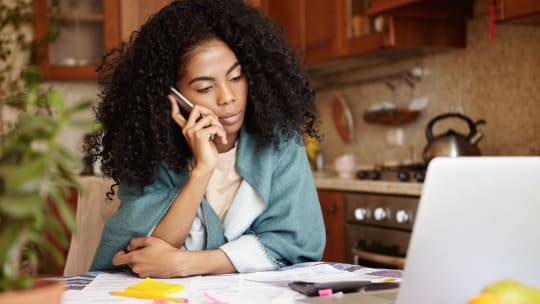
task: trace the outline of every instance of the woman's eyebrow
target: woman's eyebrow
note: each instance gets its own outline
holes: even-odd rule
[[[227,70],[226,75],[227,75],[233,71],[236,67],[240,65],[238,62],[236,62]]]
[[[188,85],[192,84],[193,82],[200,81],[213,81],[214,79],[213,77],[203,76],[194,78],[190,81],[189,81]],[[227,70],[226,75],[230,74],[236,67],[240,66],[241,65],[237,62],[236,62]]]
[[[203,76],[194,78],[190,81],[189,81],[188,85],[192,84],[193,82],[200,81],[213,81],[214,79],[213,77]]]

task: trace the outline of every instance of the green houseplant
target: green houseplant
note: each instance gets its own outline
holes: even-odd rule
[[[84,101],[67,108],[60,93],[52,88],[44,89],[41,83],[41,74],[36,66],[30,66],[21,74],[26,87],[23,91],[2,100],[4,104],[19,109],[20,113],[15,125],[0,140],[0,291],[29,288],[32,284],[41,255],[45,253],[58,263],[62,263],[62,255],[58,248],[50,244],[50,240],[44,233],[45,228],[62,245],[67,245],[68,241],[64,224],[69,230],[75,227],[74,215],[66,200],[68,192],[74,189],[81,190],[76,176],[82,167],[82,160],[74,156],[60,141],[60,135],[66,129],[76,127],[89,129],[94,123],[75,119],[77,112],[88,111],[94,101]],[[60,216],[56,216],[50,208],[55,208]]]
[[[32,4],[31,0],[12,0],[0,4],[0,66],[0,109],[13,108],[17,118],[7,123],[0,120],[0,303],[26,303],[30,302],[49,303],[53,301],[39,296],[36,301],[27,296],[39,294],[35,278],[39,265],[55,263],[62,265],[63,255],[60,248],[50,242],[53,238],[60,247],[68,245],[68,233],[75,228],[74,215],[66,200],[68,192],[80,190],[76,172],[80,172],[82,161],[68,150],[61,141],[61,132],[71,128],[80,128],[89,132],[96,124],[78,118],[77,113],[88,111],[93,104],[92,100],[83,101],[73,106],[66,106],[62,95],[55,89],[45,87],[42,82],[42,76],[37,66],[30,64],[38,61],[36,42],[28,34],[33,19]],[[56,296],[59,302],[63,288],[60,284],[55,290],[61,294]],[[58,9],[58,1],[52,0],[51,10]],[[53,40],[59,32],[53,31],[47,39]],[[53,26],[58,24],[51,20]]]

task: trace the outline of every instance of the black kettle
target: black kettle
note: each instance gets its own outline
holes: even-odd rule
[[[476,156],[481,154],[477,144],[483,137],[483,133],[477,130],[477,126],[481,124],[486,124],[485,120],[481,119],[475,122],[468,117],[460,113],[444,113],[432,119],[428,124],[426,128],[426,135],[428,142],[423,151],[423,160],[427,163],[436,156],[447,156],[451,157],[464,156]],[[469,133],[465,135],[458,133],[452,129],[450,129],[444,133],[435,137],[432,132],[433,125],[437,122],[447,118],[458,118],[466,121],[470,129]]]

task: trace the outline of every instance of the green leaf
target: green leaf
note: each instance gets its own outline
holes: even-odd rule
[[[21,222],[16,220],[12,220],[10,221],[2,223],[0,233],[0,265],[3,269],[1,271],[3,275],[8,276],[12,276],[16,275],[16,269],[13,268],[17,254],[19,247],[19,239],[22,226]]]
[[[37,88],[38,85],[43,82],[43,77],[41,72],[38,66],[34,65],[29,65],[22,73],[22,78],[24,79],[25,83],[29,88],[34,89],[32,88]]]
[[[101,130],[102,126],[98,123],[94,121],[89,121],[80,120],[76,121],[71,121],[70,124],[72,127],[77,128],[82,130],[86,130],[91,133],[93,133]]]
[[[6,215],[11,218],[19,218],[19,219],[32,217],[33,216],[39,216],[43,203],[41,198],[37,192],[24,195],[20,194],[13,195],[9,194],[5,194],[0,197],[0,212]]]
[[[16,108],[20,109],[24,109],[25,99],[25,94],[23,93],[19,93],[10,96],[2,100],[2,102],[10,106],[16,107]]]
[[[18,133],[25,138],[36,139],[44,138],[49,139],[54,136],[54,134],[58,133],[58,124],[52,117],[46,116],[37,116],[26,113],[21,115],[17,124],[16,128]]]
[[[74,210],[70,207],[65,197],[65,195],[60,192],[58,187],[52,186],[49,192],[52,200],[56,206],[60,216],[62,220],[70,230],[74,230],[77,226],[76,221],[74,214]]]
[[[50,105],[52,109],[60,115],[64,115],[65,109],[62,95],[58,90],[54,89],[50,89],[47,93],[46,97],[49,105]]]
[[[44,249],[44,251],[50,254],[53,259],[53,262],[57,265],[62,265],[64,261],[64,257],[63,253],[45,238],[42,236],[37,236],[31,240],[38,244],[41,249]]]
[[[69,167],[73,170],[75,170],[79,171],[83,167],[83,163],[81,159],[77,157],[72,153],[64,147],[60,146],[59,146],[54,150],[56,150],[55,157],[51,157],[56,161],[61,164],[65,167]]]
[[[18,277],[13,279],[11,283],[11,286],[16,289],[26,289],[30,287],[32,285],[33,281],[32,277],[29,275],[22,275]]]
[[[70,114],[74,114],[80,112],[85,112],[92,108],[96,101],[89,99],[76,103],[75,105],[68,108],[67,111]]]
[[[47,168],[47,161],[45,157],[41,156],[38,156],[31,159],[14,164],[7,164],[0,167],[0,174],[4,179],[4,189],[7,193],[11,193],[12,195],[21,194],[28,194],[33,192],[38,193]]]
[[[47,232],[50,233],[53,238],[59,243],[62,248],[66,248],[69,244],[67,237],[67,235],[65,229],[61,224],[58,219],[53,216],[47,216],[45,219],[45,224],[44,226]]]

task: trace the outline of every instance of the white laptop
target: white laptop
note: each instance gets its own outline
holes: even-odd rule
[[[461,158],[441,158],[433,160],[429,165],[406,262],[403,280],[397,299],[397,304],[428,303],[465,303],[487,285],[500,279],[511,278],[540,288],[540,157],[463,157]]]
[[[437,158],[430,162],[421,197],[406,261],[403,280],[397,296],[396,304],[443,303],[464,304],[485,286],[500,279],[509,278],[540,288],[540,157],[461,157],[457,158]],[[358,293],[346,295],[342,298],[326,301],[321,298],[305,303],[394,303],[385,293],[385,298]]]

